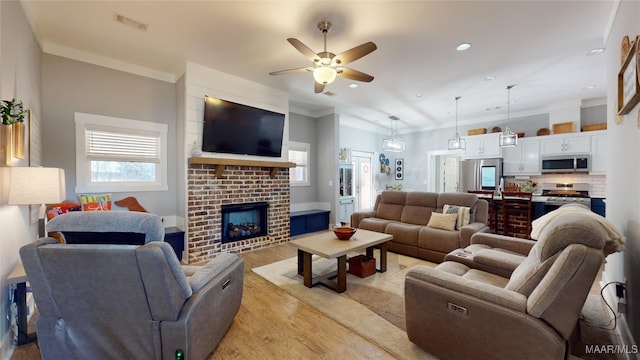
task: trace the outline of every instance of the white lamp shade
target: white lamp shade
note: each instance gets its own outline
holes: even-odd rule
[[[321,84],[327,85],[331,83],[335,80],[337,75],[336,70],[330,67],[326,66],[321,67],[317,68],[313,71],[313,76],[315,81]]]
[[[8,205],[18,205],[47,204],[58,203],[64,200],[66,192],[64,170],[57,168],[33,167],[12,167],[10,173]]]

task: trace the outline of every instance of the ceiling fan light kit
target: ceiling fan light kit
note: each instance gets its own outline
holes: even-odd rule
[[[313,74],[314,80],[318,83],[325,85],[332,83],[336,78],[337,74],[336,70],[330,67],[322,66],[314,69]]]
[[[327,34],[332,25],[329,21],[322,21],[318,23],[318,29],[323,33],[324,39],[324,51],[316,53],[298,39],[288,37],[287,41],[299,51],[303,55],[313,62],[311,66],[271,72],[270,75],[277,75],[295,72],[312,72],[315,83],[314,86],[314,92],[319,93],[323,92],[325,86],[333,82],[337,76],[353,80],[365,82],[370,82],[375,78],[365,73],[355,70],[347,68],[343,66],[359,59],[377,49],[377,46],[372,42],[368,42],[355,47],[336,55],[334,53],[327,51]]]
[[[499,145],[502,147],[513,147],[517,146],[518,135],[512,132],[509,126],[510,114],[510,94],[511,88],[516,85],[507,85],[506,88],[508,92],[507,115],[507,122],[506,127],[504,132],[500,134],[499,141]]]
[[[458,102],[461,97],[457,96],[455,99],[456,103],[455,124],[455,135],[454,137],[449,139],[448,142],[448,148],[449,150],[453,150],[466,149],[466,140],[461,138],[459,135],[458,130]]]

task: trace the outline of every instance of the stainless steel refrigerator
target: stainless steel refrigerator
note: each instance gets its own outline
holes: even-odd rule
[[[503,173],[502,165],[503,165],[502,159],[498,158],[494,158],[490,159],[474,159],[462,160],[460,163],[460,175],[462,187],[461,191],[466,192],[470,190],[497,190],[500,186]]]

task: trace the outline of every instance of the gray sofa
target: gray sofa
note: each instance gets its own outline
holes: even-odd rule
[[[20,248],[20,254],[40,314],[36,324],[40,350],[43,359],[177,359],[176,352],[182,352],[184,359],[206,359],[215,349],[226,333],[239,309],[243,292],[243,276],[244,262],[234,254],[221,254],[202,267],[188,266],[184,271],[170,245],[160,241],[153,241],[143,245],[59,244],[52,238],[43,238]]]
[[[351,217],[351,226],[358,228],[390,234],[395,238],[389,242],[388,250],[398,253],[435,262],[442,262],[445,256],[451,251],[468,246],[472,235],[478,232],[488,232],[488,204],[486,200],[479,199],[476,194],[464,193],[442,193],[391,191],[383,191],[377,198],[373,210],[362,211],[353,213]],[[427,226],[433,212],[442,213],[444,205],[452,205],[470,208],[470,223],[453,231],[440,229]]]

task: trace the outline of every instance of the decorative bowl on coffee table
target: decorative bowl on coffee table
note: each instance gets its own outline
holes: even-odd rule
[[[339,227],[335,227],[333,230],[338,239],[343,240],[349,240],[353,235],[356,231],[356,229],[352,227],[345,226],[341,226]]]

